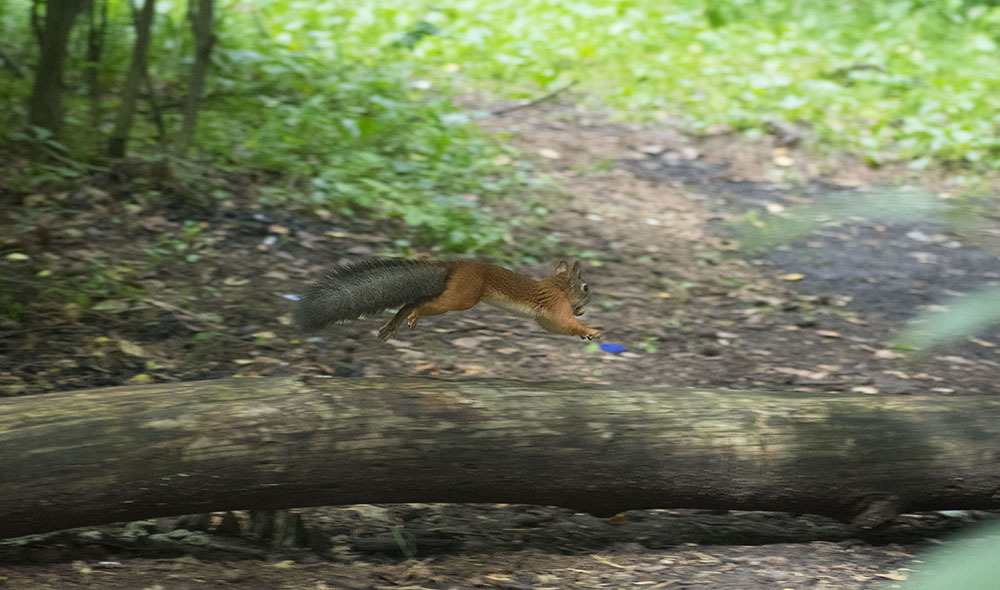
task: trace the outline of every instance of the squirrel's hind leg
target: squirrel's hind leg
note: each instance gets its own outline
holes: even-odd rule
[[[378,332],[378,337],[384,341],[393,335],[397,330],[405,319],[413,313],[419,306],[418,304],[406,304],[395,315],[395,316],[380,328]]]

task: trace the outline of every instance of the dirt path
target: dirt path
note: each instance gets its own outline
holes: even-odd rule
[[[0,383],[11,393],[120,383],[158,363],[155,379],[188,379],[243,374],[431,375],[452,378],[566,379],[619,384],[660,383],[823,392],[889,393],[996,394],[998,331],[989,332],[914,362],[890,350],[891,340],[901,321],[937,297],[1000,281],[1000,261],[986,249],[966,243],[937,225],[850,221],[752,259],[739,256],[719,221],[752,208],[785,205],[857,188],[879,179],[864,167],[812,162],[793,149],[777,149],[773,139],[751,143],[724,134],[693,139],[668,128],[625,125],[563,105],[543,105],[487,121],[488,127],[508,134],[574,197],[554,210],[544,228],[561,252],[581,258],[596,296],[584,320],[603,328],[607,342],[624,344],[628,351],[613,356],[578,341],[545,334],[532,324],[487,308],[435,317],[384,345],[372,336],[378,320],[354,323],[301,343],[289,322],[286,294],[295,293],[326,264],[379,251],[391,241],[377,224],[320,224],[264,211],[232,209],[205,217],[205,233],[214,239],[194,277],[184,264],[166,264],[154,275],[137,277],[153,301],[109,319],[67,327],[56,320],[15,340],[1,340]],[[256,544],[216,545],[207,537],[178,538],[175,546],[123,539],[105,528],[105,537],[65,535],[32,540],[27,546],[0,545],[0,556],[18,565],[0,566],[0,587],[19,588],[468,588],[873,588],[905,578],[930,538],[958,528],[978,515],[908,515],[886,532],[865,533],[819,517],[685,511],[638,511],[607,520],[545,507],[402,505],[304,510],[317,552],[274,551],[268,564]],[[97,200],[93,208],[79,213],[67,226],[88,227],[84,238],[60,232],[49,247],[66,251],[60,262],[69,265],[115,253],[119,260],[163,231],[179,231],[191,210],[136,217],[114,227],[105,220],[116,205]],[[206,314],[218,314],[225,339],[191,342],[190,332],[205,333],[214,321]],[[141,345],[144,357],[115,344],[124,340]],[[113,345],[106,349],[95,337],[108,335]],[[548,268],[521,269],[541,277]]]

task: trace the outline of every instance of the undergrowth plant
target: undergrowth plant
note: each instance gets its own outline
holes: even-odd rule
[[[224,166],[265,168],[279,173],[262,194],[274,205],[304,207],[318,213],[402,219],[424,239],[443,250],[503,250],[505,227],[490,210],[497,196],[521,196],[528,175],[502,155],[504,148],[480,131],[465,111],[452,104],[455,93],[473,86],[510,97],[529,97],[575,79],[579,88],[628,117],[679,119],[695,131],[719,124],[750,134],[761,134],[771,122],[788,121],[808,128],[816,144],[857,151],[877,163],[903,159],[916,169],[936,162],[991,169],[1000,167],[1000,7],[989,1],[959,0],[821,1],[809,2],[742,0],[577,0],[453,0],[449,2],[386,0],[371,2],[272,0],[220,0],[216,28],[218,37],[196,139],[197,156]],[[183,2],[160,1],[150,56],[151,88],[161,104],[168,137],[177,133],[192,49]],[[73,159],[99,164],[104,134],[94,132],[83,84],[86,26],[78,21],[64,79],[68,92],[66,130],[61,141]],[[104,91],[100,131],[108,131],[133,40],[128,8],[124,0],[109,1],[109,28],[99,72]],[[29,66],[38,58],[28,20],[30,0],[9,0],[0,7],[3,50]],[[0,87],[0,140],[13,139],[31,79],[10,75]],[[160,150],[149,113],[143,113],[133,134],[133,154]]]
[[[770,121],[790,121],[811,127],[818,142],[862,153],[875,163],[904,158],[916,169],[935,162],[957,162],[994,169],[1000,167],[1000,8],[995,2],[967,0],[814,1],[704,0],[653,1],[461,0],[446,3],[388,0],[375,3],[320,2],[306,6],[286,0],[261,0],[252,10],[278,38],[293,46],[326,46],[331,53],[363,61],[377,59],[389,47],[412,47],[413,60],[436,82],[474,82],[512,97],[528,96],[573,79],[628,116],[678,118],[695,130],[718,124],[759,134]]]

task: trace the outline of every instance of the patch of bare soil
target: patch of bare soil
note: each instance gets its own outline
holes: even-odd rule
[[[798,202],[881,182],[879,174],[848,160],[812,160],[779,136],[751,143],[724,132],[694,138],[667,127],[624,124],[567,105],[543,104],[486,120],[486,127],[509,136],[569,193],[542,228],[566,254],[581,258],[596,297],[584,320],[603,329],[606,342],[625,344],[626,352],[608,355],[576,340],[546,334],[530,323],[488,308],[430,318],[385,344],[373,336],[381,318],[345,325],[306,339],[291,326],[288,295],[300,292],[326,265],[387,250],[398,231],[392,224],[309,220],[256,205],[254,186],[239,179],[220,179],[245,198],[200,209],[175,178],[154,198],[140,196],[144,174],[124,172],[71,192],[10,197],[4,246],[29,256],[29,260],[0,260],[0,271],[28,302],[36,293],[38,272],[55,272],[78,282],[105,280],[108,295],[92,313],[66,292],[64,305],[28,312],[24,326],[0,333],[0,386],[7,395],[136,382],[216,377],[314,373],[356,377],[429,375],[444,378],[560,379],[621,385],[668,384],[866,394],[996,394],[999,334],[992,332],[913,360],[890,348],[900,322],[940,296],[998,282],[1000,265],[989,248],[950,234],[945,225],[855,221],[827,228],[766,254],[743,256],[721,222],[753,208]],[[905,515],[888,528],[870,532],[809,515],[639,510],[606,520],[547,507],[395,505],[305,510],[309,550],[284,549],[259,541],[174,530],[172,521],[27,538],[0,546],[0,587],[19,588],[639,588],[874,588],[908,578],[921,551],[980,515]],[[520,270],[542,277],[554,262]]]

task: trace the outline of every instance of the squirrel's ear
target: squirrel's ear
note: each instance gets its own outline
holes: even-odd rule
[[[580,277],[581,275],[581,268],[580,263],[579,261],[575,261],[571,270],[571,274],[576,277]]]
[[[569,265],[565,260],[561,260],[557,265],[556,270],[555,269],[556,274],[560,274],[565,272],[569,270]]]

